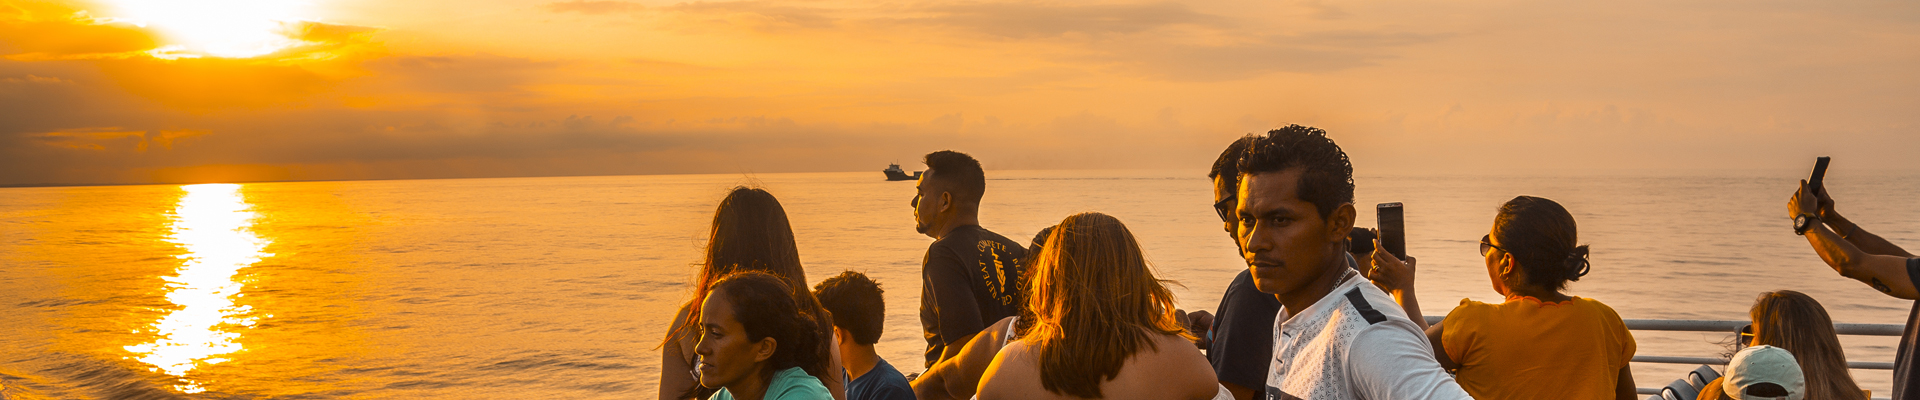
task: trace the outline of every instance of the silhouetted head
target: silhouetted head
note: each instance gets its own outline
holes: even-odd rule
[[[1569,281],[1576,281],[1589,271],[1588,246],[1578,244],[1577,228],[1573,217],[1568,210],[1552,200],[1530,196],[1519,196],[1507,202],[1500,208],[1488,237],[1488,249],[1483,255],[1487,259],[1490,276],[1495,280],[1496,290],[1505,295],[1512,295],[1512,287],[1521,286],[1556,292],[1563,290]],[[1501,278],[1501,271],[1508,271],[1509,278]],[[1517,275],[1510,270],[1519,270]]]
[[[710,388],[730,387],[755,379],[763,388],[777,371],[798,367],[812,376],[822,375],[830,357],[824,350],[819,316],[806,311],[796,303],[792,294],[795,290],[781,278],[762,271],[743,271],[719,279],[710,289],[713,295],[705,299],[699,318],[701,333],[696,353],[700,355],[700,385]]]
[[[1033,322],[1020,340],[1031,342],[1041,353],[1040,369],[1043,385],[1050,392],[1088,398],[1101,398],[1100,384],[1115,377],[1127,359],[1141,349],[1154,347],[1150,334],[1186,334],[1175,318],[1172,294],[1155,275],[1134,237],[1119,220],[1101,213],[1082,213],[1064,219],[1049,237],[1033,267],[1026,306]]]
[[[943,150],[926,155],[924,161],[928,168],[921,176],[914,201],[916,228],[919,232],[932,236],[943,235],[955,221],[964,217],[976,215],[985,190],[984,174],[980,163],[967,154],[949,150]]]
[[[1237,192],[1240,175],[1238,163],[1254,140],[1254,136],[1248,135],[1234,140],[1215,160],[1208,175],[1214,186],[1214,209],[1222,221],[1224,230],[1233,237],[1238,220],[1236,212],[1237,204]]]
[[[849,336],[851,342],[861,345],[874,345],[879,340],[884,328],[885,311],[883,291],[875,282],[862,273],[851,271],[846,271],[841,274],[827,279],[814,287],[814,295],[831,314],[833,325]]]
[[[1837,338],[1833,323],[1822,305],[1810,296],[1797,291],[1781,290],[1760,294],[1750,312],[1754,336],[1751,345],[1770,345],[1784,349],[1792,354],[1805,375],[1807,400],[1859,399],[1861,390],[1850,376],[1843,350]]]
[[[1338,278],[1323,276],[1346,268],[1344,243],[1354,221],[1352,167],[1345,153],[1321,129],[1291,125],[1255,138],[1237,166],[1240,171],[1237,237],[1257,287],[1263,292],[1285,296],[1308,288]]]

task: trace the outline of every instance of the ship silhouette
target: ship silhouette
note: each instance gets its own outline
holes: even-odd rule
[[[885,175],[888,181],[916,180],[920,178],[922,171],[915,171],[909,176],[906,171],[902,170],[898,164],[894,163],[895,164],[890,164],[889,168],[882,171]]]

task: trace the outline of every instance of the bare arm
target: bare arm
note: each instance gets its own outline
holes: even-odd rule
[[[663,349],[658,398],[662,400],[686,400],[678,396],[689,393],[697,384],[689,372],[693,367],[690,363],[685,351],[692,348],[690,344],[692,338],[683,334],[666,344]],[[687,319],[688,309],[682,307],[672,326],[678,327]]]
[[[1842,275],[1862,282],[1886,294],[1903,299],[1920,299],[1920,290],[1916,290],[1906,268],[1907,260],[1911,255],[1889,243],[1884,245],[1894,251],[1900,255],[1873,254],[1863,250],[1853,242],[1835,232],[1827,224],[1814,224],[1804,235],[1821,259]],[[1789,215],[1822,214],[1820,202],[1803,180],[1800,188],[1789,201]],[[1870,234],[1856,232],[1852,235],[1862,235],[1862,242],[1885,242],[1877,237],[1870,241],[1864,238]],[[1844,222],[1840,225],[1854,225],[1849,222]]]
[[[1383,249],[1376,238],[1375,250],[1370,258],[1372,267],[1367,269],[1367,278],[1392,296],[1411,320],[1423,330],[1428,328],[1415,295],[1414,284],[1417,258],[1409,256],[1404,262]]]
[[[912,383],[916,393],[921,399],[938,398],[966,399],[973,396],[984,373],[999,351],[1008,342],[1005,333],[1008,325],[1013,323],[1013,316],[998,321],[981,332],[967,338],[964,346],[949,346],[950,349],[956,348],[960,349],[953,356],[936,364]]]
[[[1445,350],[1442,339],[1444,335],[1444,325],[1432,325],[1425,330],[1437,362],[1445,369],[1450,371],[1459,369],[1461,365],[1451,358]]]
[[[1637,400],[1637,388],[1630,370],[1630,363],[1621,367],[1616,386],[1616,400]]]
[[[1863,252],[1875,255],[1886,255],[1912,258],[1914,255],[1884,239],[1866,230],[1829,208],[1823,210],[1822,221],[1834,231],[1841,234],[1842,238],[1859,248]]]
[[[1825,226],[1821,225],[1808,230],[1805,235],[1815,250],[1826,263],[1842,275],[1865,283],[1877,290],[1895,297],[1905,299],[1920,299],[1920,290],[1916,290],[1907,270],[1908,257],[1888,255],[1872,255],[1861,250]]]

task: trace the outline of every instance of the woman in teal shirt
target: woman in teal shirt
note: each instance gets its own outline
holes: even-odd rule
[[[832,400],[833,396],[817,377],[823,371],[815,371],[830,355],[825,352],[819,330],[828,316],[800,311],[793,297],[795,292],[783,280],[765,272],[754,271],[733,274],[715,282],[700,311],[700,338],[695,350],[701,358],[697,368],[700,385],[710,388],[721,388],[709,400]]]

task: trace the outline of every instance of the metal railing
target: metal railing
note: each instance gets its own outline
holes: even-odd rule
[[[1629,330],[1704,332],[1731,334],[1750,321],[1742,320],[1673,320],[1651,319],[1624,319],[1625,325]],[[1835,323],[1835,333],[1841,335],[1874,336],[1901,336],[1904,332],[1905,326],[1896,324],[1879,324]],[[1630,362],[1647,363],[1708,365],[1724,366],[1728,364],[1729,359],[1714,357],[1687,357],[1644,355],[1635,355]],[[1881,362],[1855,361],[1848,360],[1848,367],[1852,369],[1885,370],[1893,370],[1893,362]],[[1636,388],[1638,394],[1661,394],[1662,388]],[[1437,325],[1445,318],[1441,316],[1425,316],[1428,325]]]

